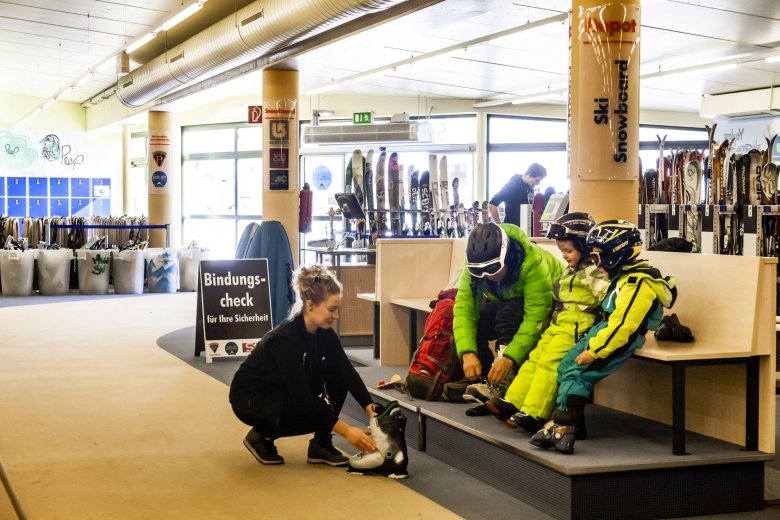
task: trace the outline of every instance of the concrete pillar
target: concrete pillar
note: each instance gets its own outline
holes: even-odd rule
[[[129,214],[131,191],[131,181],[130,177],[131,163],[130,151],[131,137],[131,125],[122,125],[122,204],[121,211],[117,212],[120,214]],[[117,213],[112,210],[112,215]]]
[[[179,164],[174,155],[175,128],[172,113],[151,110],[148,114],[148,207],[150,224],[175,224],[176,217],[175,212],[173,181]],[[150,230],[149,247],[164,247],[166,243],[166,230]]]
[[[638,145],[639,116],[640,22],[640,0],[607,1],[591,0],[572,0],[569,108],[570,211],[589,211],[598,221],[617,218],[637,222],[639,165]]]
[[[298,264],[299,235],[298,230],[299,156],[298,70],[279,70],[265,69],[263,73],[262,87],[263,97],[263,178],[262,205],[263,221],[280,221],[289,238],[294,264]]]

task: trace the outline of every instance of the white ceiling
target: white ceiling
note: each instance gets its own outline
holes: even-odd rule
[[[654,0],[641,3],[641,70],[650,72],[739,58],[739,67],[732,71],[691,74],[686,76],[643,78],[640,97],[642,109],[699,112],[700,96],[775,86],[780,78],[780,63],[765,63],[762,58],[780,46],[780,0]],[[129,42],[152,29],[182,7],[182,0],[0,0],[0,91],[46,99],[70,85],[103,60],[117,54]],[[470,99],[485,102],[565,88],[568,68],[568,26],[564,21],[493,43],[481,43],[457,54],[435,58],[391,71],[365,81],[344,83],[333,93]],[[566,12],[571,6],[570,1],[550,0],[445,0],[433,6],[300,55],[295,59],[303,93],[342,78],[360,73]],[[235,1],[210,0],[196,16],[167,33],[132,55],[135,67],[198,32],[209,24],[232,13]],[[83,102],[116,83],[116,75],[110,70],[97,75],[82,86],[63,94],[61,100]],[[239,8],[251,1],[236,1]]]

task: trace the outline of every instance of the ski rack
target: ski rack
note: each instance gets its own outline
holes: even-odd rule
[[[667,225],[661,230],[660,235],[663,238],[669,238],[668,216],[670,212],[670,207],[675,207],[668,204],[639,204],[638,221],[642,242],[647,249],[658,241],[653,238],[659,238],[659,230],[655,227],[664,220],[657,218],[660,215],[667,216]]]
[[[171,239],[171,224],[147,225],[106,225],[58,224],[47,224],[47,241],[50,242],[51,236],[51,230],[58,229],[112,229],[164,229],[166,232],[166,241],[165,248],[170,247]]]
[[[773,217],[780,218],[780,205],[761,205],[756,208],[757,221],[756,226],[756,256],[780,256],[780,245],[776,241],[773,245],[773,251],[765,251],[762,247],[767,237],[764,234],[764,218],[769,217]],[[777,235],[772,236],[777,237]]]

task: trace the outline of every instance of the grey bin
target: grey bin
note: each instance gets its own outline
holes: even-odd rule
[[[197,290],[199,269],[200,261],[207,258],[207,250],[198,248],[184,248],[179,251],[178,257],[179,259],[179,283],[181,291],[185,291],[192,292]]]
[[[149,292],[154,293],[173,293],[177,292],[179,285],[179,268],[178,255],[175,249],[167,248],[165,249],[155,248],[145,250],[147,257],[147,281]]]
[[[140,294],[144,292],[144,285],[145,263],[146,256],[144,250],[126,250],[122,251],[114,251],[112,254],[113,259],[112,268],[112,273],[115,294]]]
[[[0,250],[0,284],[3,296],[28,296],[32,295],[33,289],[33,282],[34,262],[37,250],[28,250],[23,251],[19,250]]]
[[[73,257],[73,250],[66,248],[63,249],[38,250],[37,260],[38,270],[38,288],[41,295],[49,296],[62,295],[68,294],[69,290],[71,265]]]
[[[100,295],[108,293],[109,279],[110,250],[97,250],[77,249],[75,253],[76,255],[79,286],[79,293],[83,295]]]

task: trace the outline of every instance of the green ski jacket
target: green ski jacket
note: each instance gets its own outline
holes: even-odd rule
[[[524,314],[522,322],[513,339],[507,346],[503,354],[519,364],[525,361],[539,339],[549,320],[552,304],[552,286],[561,276],[564,267],[553,255],[531,243],[527,236],[519,227],[512,224],[500,224],[501,228],[507,233],[509,239],[519,243],[524,251],[524,258],[520,268],[519,277],[515,280],[504,280],[497,287],[484,279],[475,279],[476,285],[472,294],[472,278],[467,268],[463,270],[453,311],[454,315],[453,330],[458,356],[462,357],[465,353],[477,353],[476,337],[480,309],[483,295],[490,301],[509,300],[519,298],[523,299]]]

